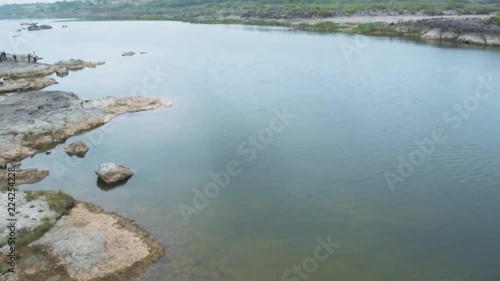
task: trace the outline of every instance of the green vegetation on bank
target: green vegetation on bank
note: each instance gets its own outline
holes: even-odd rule
[[[326,32],[333,32],[338,31],[342,29],[350,29],[351,27],[331,22],[322,22],[320,23],[315,24],[301,23],[299,24],[294,26],[294,28],[301,30],[315,31]]]
[[[52,226],[53,225],[49,217],[43,217],[42,219],[42,223],[35,228],[34,230],[22,229],[18,231],[18,235],[17,248],[21,248],[28,245],[30,243],[42,237]]]
[[[102,0],[77,0],[52,3],[20,4],[8,4],[0,5],[0,19],[15,18],[68,18],[122,20],[130,19],[149,20],[180,19],[186,20],[195,19],[224,19],[232,15],[243,18],[276,20],[277,19],[304,18],[322,18],[329,17],[339,12],[349,14],[372,9],[414,13],[421,12],[428,14],[441,14],[445,11],[452,10],[464,14],[486,14],[500,11],[500,2],[496,0],[362,0],[225,0],[154,0],[148,1]]]
[[[500,24],[500,15],[496,15],[498,16],[493,16],[491,19],[492,22],[498,24]]]
[[[287,21],[265,20],[250,20],[230,19],[205,19],[201,20],[195,20],[189,21],[194,23],[215,24],[240,24],[247,25],[268,26],[277,26],[290,27],[291,23]]]
[[[67,214],[70,209],[75,205],[75,200],[69,195],[61,191],[56,192],[50,191],[26,191],[26,198],[28,202],[35,200],[39,198],[43,197],[48,204],[50,209],[55,212],[62,215]]]
[[[356,27],[356,31],[363,34],[369,34],[388,35],[395,35],[399,32],[387,24],[383,23],[361,23],[363,24],[360,24]]]

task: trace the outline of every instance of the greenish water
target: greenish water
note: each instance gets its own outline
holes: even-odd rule
[[[10,53],[15,45],[23,54],[35,50],[47,63],[70,58],[107,61],[105,66],[72,73],[50,88],[73,91],[85,99],[129,95],[145,90],[146,95],[163,97],[174,102],[173,108],[121,116],[100,129],[68,140],[84,140],[92,146],[89,154],[81,161],[68,157],[60,146],[50,156],[40,155],[24,161],[23,166],[49,169],[52,173],[45,181],[24,188],[62,190],[81,200],[89,201],[133,219],[150,232],[167,247],[167,254],[141,278],[145,280],[193,280],[260,281],[283,280],[283,273],[313,256],[318,237],[341,245],[308,275],[307,280],[391,281],[400,280],[500,280],[500,190],[500,132],[497,125],[500,121],[500,51],[441,47],[385,38],[299,32],[281,28],[185,24],[172,22],[69,22],[66,30],[53,22],[55,29],[40,32],[26,40],[12,43],[8,35],[0,37],[0,46]],[[222,171],[230,161],[236,161],[241,170],[220,193],[186,223],[179,209],[182,204],[193,207],[194,190],[214,181],[209,173]],[[397,173],[400,155],[406,159],[418,148],[416,142],[431,138],[436,127],[442,129],[447,137],[425,161],[391,191],[383,173]],[[117,162],[134,169],[136,173],[127,184],[105,192],[97,186],[94,169],[100,162]],[[238,147],[249,138],[270,127],[270,123],[284,107],[294,117],[248,162],[249,152],[240,153]],[[453,105],[473,100],[481,78],[490,76],[493,82],[480,90],[484,97],[488,88],[490,93],[462,118]],[[154,79],[143,82],[152,69],[165,73],[156,84]],[[18,22],[1,22],[4,28],[15,32]],[[130,50],[147,54],[123,58],[120,54]],[[292,274],[286,277],[294,281],[306,279]],[[251,146],[243,144],[243,151]]]

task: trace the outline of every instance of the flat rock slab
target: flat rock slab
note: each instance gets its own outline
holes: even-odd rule
[[[106,280],[112,276],[116,278],[118,274],[127,274],[127,271],[134,270],[133,266],[147,266],[163,255],[164,251],[162,246],[152,240],[145,232],[134,225],[129,221],[111,213],[96,212],[96,208],[89,204],[78,203],[68,215],[64,216],[40,239],[32,244],[47,246],[52,255],[54,255],[72,280],[85,281],[100,278]]]
[[[0,86],[0,94],[17,92],[21,92],[39,90],[58,83],[54,79],[50,78],[40,78],[26,79],[22,79],[10,80],[6,79],[4,85]]]

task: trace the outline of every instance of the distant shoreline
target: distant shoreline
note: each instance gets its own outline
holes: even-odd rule
[[[421,13],[410,14],[406,13],[393,13],[383,10],[357,12],[351,15],[342,14],[331,17],[300,17],[285,19],[281,18],[275,19],[252,17],[246,17],[239,15],[226,15],[202,16],[191,18],[160,16],[113,16],[109,17],[99,16],[91,16],[67,19],[57,19],[57,22],[96,21],[174,21],[198,24],[223,24],[285,27],[297,30],[326,33],[343,33],[405,38],[427,42],[453,44],[459,46],[465,46],[469,45],[495,48],[500,47],[500,17],[489,14],[462,14],[428,15]]]

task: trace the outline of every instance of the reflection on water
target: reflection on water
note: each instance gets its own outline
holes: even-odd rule
[[[168,247],[167,255],[143,276],[143,280],[212,280],[267,281],[282,280],[283,273],[313,256],[320,237],[342,245],[311,272],[303,271],[309,280],[454,280],[498,280],[500,273],[498,254],[500,247],[499,232],[500,134],[494,125],[499,122],[500,52],[477,49],[439,48],[434,46],[385,38],[367,37],[369,45],[347,60],[341,50],[340,44],[354,44],[354,36],[338,34],[317,34],[270,28],[190,24],[170,22],[68,22],[68,28],[43,32],[19,46],[21,53],[35,50],[49,62],[71,58],[107,61],[105,66],[73,73],[64,78],[54,77],[60,83],[49,88],[73,91],[83,98],[130,95],[148,73],[148,68],[166,72],[169,76],[156,87],[147,90],[147,95],[164,97],[175,102],[172,108],[121,116],[99,130],[72,138],[90,143],[90,151],[83,160],[69,158],[60,146],[50,155],[38,155],[23,162],[23,166],[49,169],[52,173],[46,180],[29,188],[63,190],[79,199],[90,201],[134,219]],[[479,75],[494,77],[494,94],[467,117],[459,129],[449,132],[447,140],[392,193],[383,174],[397,169],[400,155],[407,157],[417,146],[415,142],[429,136],[435,128],[443,127],[443,113],[475,92]],[[186,225],[178,204],[193,205],[194,189],[201,189],[212,180],[210,172],[222,171],[231,160],[241,163],[242,172],[231,178],[230,184]],[[285,108],[297,117],[258,152],[255,159],[249,163],[237,149],[240,144],[269,126],[275,109]],[[133,168],[137,173],[125,184],[110,190],[96,184],[95,168],[98,164],[111,161]],[[129,50],[149,53],[125,58],[120,55]],[[306,280],[305,275],[293,273],[288,280]],[[9,46],[9,39],[0,36],[0,45]],[[18,28],[15,23],[7,22],[4,28]]]

